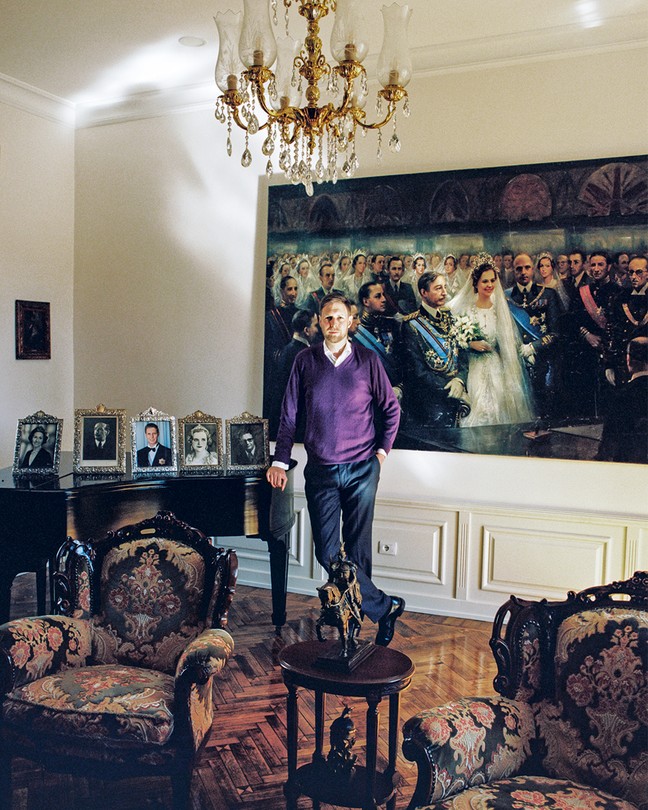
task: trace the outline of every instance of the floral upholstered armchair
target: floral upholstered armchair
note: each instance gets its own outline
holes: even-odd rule
[[[496,614],[491,645],[499,669],[493,685],[501,696],[465,698],[419,713],[404,724],[404,755],[418,764],[418,780],[409,809],[422,808],[465,810],[522,810],[546,808],[565,810],[648,810],[648,572],[637,572],[631,579],[570,594],[562,602],[532,602],[512,597]]]
[[[233,640],[225,628],[236,581],[237,559],[233,551],[214,548],[202,533],[177,520],[171,513],[159,512],[154,518],[126,527],[97,542],[80,543],[69,539],[59,552],[56,584],[61,614],[19,619],[0,625],[0,806],[11,807],[11,758],[17,755],[40,763],[46,768],[105,779],[142,775],[168,775],[172,779],[174,808],[187,807],[195,754],[208,733],[213,721],[212,679],[223,670],[233,649]]]

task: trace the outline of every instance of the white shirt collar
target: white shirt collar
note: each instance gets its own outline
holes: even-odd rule
[[[520,292],[524,293],[528,293],[527,294],[531,292],[531,287],[533,282],[529,282],[528,284],[523,286],[516,282],[518,288]]]
[[[293,335],[293,339],[304,344],[305,346],[309,346],[310,345],[306,339],[302,335],[295,333]]]
[[[351,341],[347,339],[347,342],[343,350],[340,355],[336,358],[333,354],[328,348],[326,342],[323,343],[324,354],[333,365],[337,367],[352,353],[352,348]]]
[[[639,290],[633,290],[630,295],[648,295],[648,283],[647,283]]]
[[[436,319],[439,317],[440,308],[434,308],[428,305],[425,301],[421,301],[421,305],[423,309]]]

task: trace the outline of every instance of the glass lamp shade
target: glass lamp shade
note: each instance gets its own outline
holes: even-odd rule
[[[271,98],[271,103],[275,111],[287,106],[299,106],[301,96],[296,83],[293,87],[294,60],[300,49],[300,43],[289,36],[277,38],[277,62],[275,72],[275,81],[277,92],[277,99]]]
[[[411,14],[410,6],[394,3],[390,6],[383,6],[382,11],[384,23],[384,37],[383,46],[378,61],[377,73],[380,84],[384,87],[391,85],[398,85],[404,88],[411,79],[412,71],[412,65],[407,38],[407,28]]]
[[[239,45],[239,54],[242,61],[247,68],[258,66],[269,68],[273,65],[276,57],[276,44],[271,26],[268,0],[244,0],[244,12],[243,23]]]
[[[228,90],[238,90],[239,75],[243,69],[243,65],[239,57],[238,50],[242,19],[242,13],[229,10],[225,12],[218,12],[214,17],[219,35],[219,51],[215,71],[215,80],[219,89],[224,93]]]
[[[337,8],[335,14],[335,20],[331,36],[331,51],[334,57],[339,63],[351,60],[362,62],[367,55],[368,44],[363,32],[366,32],[366,26],[361,16],[359,0],[337,0]]]

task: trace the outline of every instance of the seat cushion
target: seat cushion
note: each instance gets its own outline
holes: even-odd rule
[[[647,672],[648,644],[648,612],[624,607],[622,602],[616,608],[583,610],[564,620],[557,631],[555,661],[555,698],[541,702],[535,708],[543,770],[548,775],[598,787],[640,806],[648,806],[648,679]]]
[[[174,678],[163,673],[121,665],[102,665],[68,670],[45,677],[15,689],[6,696],[2,708],[3,722],[15,731],[24,730],[29,736],[60,737],[63,745],[67,737],[120,746],[150,744],[158,746],[168,742],[174,727],[172,709],[174,694]]]
[[[536,776],[520,776],[468,789],[448,800],[429,806],[435,810],[538,810],[545,808],[560,810],[636,810],[636,806],[596,789],[565,780]]]

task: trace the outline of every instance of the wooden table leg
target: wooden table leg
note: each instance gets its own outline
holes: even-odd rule
[[[326,698],[323,692],[316,690],[315,693],[315,748],[312,759],[313,763],[325,761],[324,750],[324,718],[325,714]]]
[[[379,716],[378,708],[381,698],[367,697],[366,732],[366,742],[367,746],[366,759],[366,792],[363,810],[375,810],[376,806],[375,796],[376,780],[377,752]]]
[[[287,746],[288,768],[288,778],[284,791],[287,801],[287,806],[288,810],[296,810],[297,806],[296,800],[298,795],[294,784],[297,768],[298,717],[298,707],[297,688],[292,685],[288,685],[287,708]]]
[[[398,742],[399,708],[400,692],[390,696],[389,701],[389,726],[388,749],[388,765],[385,774],[392,782],[396,771],[397,750]],[[393,797],[386,803],[386,810],[395,810],[396,796],[395,791]]]

